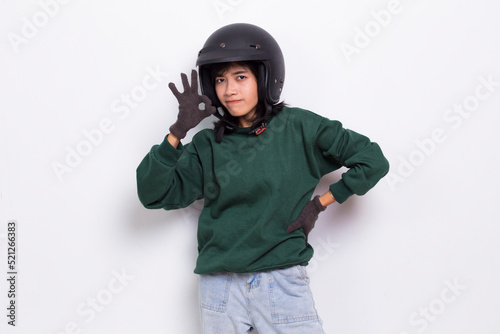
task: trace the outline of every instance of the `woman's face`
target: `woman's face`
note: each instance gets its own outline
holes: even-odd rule
[[[234,63],[229,66],[226,71],[216,76],[215,81],[215,89],[217,96],[222,104],[232,116],[238,118],[240,127],[250,127],[253,123],[252,121],[255,114],[258,102],[258,90],[256,78],[249,68],[239,64]]]

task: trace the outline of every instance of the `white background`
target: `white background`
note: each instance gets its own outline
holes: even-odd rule
[[[7,326],[7,268],[0,275],[1,333],[200,333],[196,274],[192,274],[196,257],[196,220],[200,204],[179,211],[145,210],[136,196],[135,169],[151,146],[160,142],[177,116],[177,103],[167,86],[170,81],[180,84],[179,72],[189,72],[204,41],[215,29],[233,22],[250,22],[265,28],[278,40],[286,57],[287,75],[283,97],[286,102],[343,122],[346,127],[367,135],[380,144],[391,164],[391,173],[364,197],[354,197],[323,212],[309,239],[317,251],[310,265],[311,286],[326,333],[349,334],[443,334],[500,334],[500,260],[499,160],[500,60],[500,2],[491,0],[394,1],[275,1],[225,0],[167,1],[135,0],[50,2],[2,0],[0,4],[0,260],[4,269],[7,261],[7,222],[12,219],[18,222],[18,246],[17,327]],[[339,171],[325,177],[317,189],[319,194],[340,177]],[[137,97],[133,109],[120,101],[124,95]],[[79,160],[69,153],[78,149],[85,154]],[[150,71],[160,71],[157,81],[148,76]],[[462,104],[463,117],[452,110]],[[211,126],[212,120],[206,120],[197,129]],[[357,53],[343,53],[349,44]],[[92,145],[84,134],[94,133]],[[97,134],[100,123],[107,133]],[[146,78],[150,91],[141,87]],[[391,7],[391,18],[383,15]]]

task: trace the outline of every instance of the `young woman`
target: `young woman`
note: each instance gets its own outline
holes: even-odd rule
[[[179,103],[178,118],[161,144],[153,146],[137,169],[138,194],[142,204],[147,208],[168,210],[186,207],[196,200],[203,199],[204,203],[198,226],[198,257],[194,273],[199,274],[200,302],[204,333],[323,333],[321,321],[315,308],[305,267],[314,254],[307,238],[321,211],[334,202],[342,203],[353,194],[362,195],[374,186],[388,171],[388,163],[377,144],[360,134],[343,128],[340,122],[330,120],[309,111],[285,106],[280,100],[285,74],[284,60],[279,46],[273,37],[261,28],[248,24],[233,24],[219,29],[209,37],[198,56],[202,96],[198,92],[198,74],[194,70],[191,75],[191,87],[185,74],[181,74],[184,90],[181,94],[172,82],[169,86]],[[349,170],[321,196],[311,197],[322,176],[337,169],[345,165]],[[211,114],[219,117],[214,129],[206,129],[199,131],[187,145],[181,143],[187,132]]]

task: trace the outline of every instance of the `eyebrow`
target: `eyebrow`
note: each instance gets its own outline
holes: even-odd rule
[[[248,70],[244,69],[246,70],[239,70],[235,72],[230,73],[230,75],[236,75],[248,73]],[[220,73],[216,76],[219,77],[221,77],[225,75],[226,73],[227,75],[227,71],[224,73]]]
[[[233,72],[232,75],[236,75],[246,73],[248,73],[248,70],[238,70],[240,71]]]

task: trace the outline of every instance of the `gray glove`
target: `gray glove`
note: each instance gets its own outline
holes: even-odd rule
[[[289,233],[293,232],[302,227],[304,233],[306,237],[306,246],[308,242],[308,235],[313,228],[320,212],[324,211],[327,208],[323,206],[319,200],[320,195],[317,195],[309,202],[305,205],[297,220],[292,223],[287,227],[286,232]]]
[[[207,96],[198,94],[198,75],[196,70],[192,70],[191,77],[191,88],[186,75],[187,74],[181,73],[182,82],[184,90],[181,94],[177,89],[174,83],[169,83],[169,88],[177,99],[179,104],[179,111],[177,120],[170,128],[170,133],[181,139],[186,136],[187,131],[195,127],[205,118],[215,113],[217,109],[212,104],[211,100]],[[205,103],[205,109],[200,109],[200,103]]]

